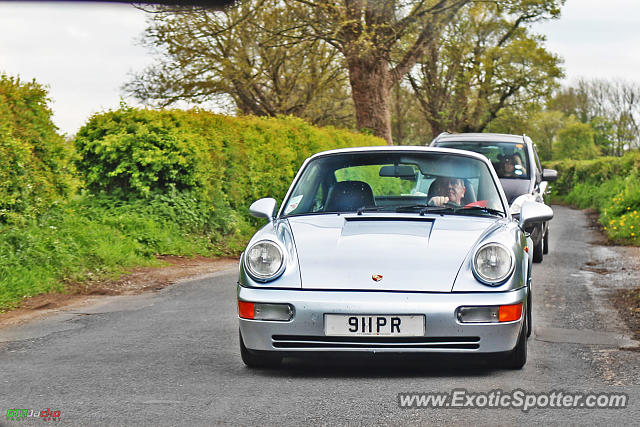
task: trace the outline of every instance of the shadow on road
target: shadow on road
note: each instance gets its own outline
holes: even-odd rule
[[[477,356],[459,355],[396,355],[383,354],[371,355],[337,355],[333,355],[298,357],[286,357],[280,367],[271,369],[254,369],[246,368],[249,373],[267,377],[324,378],[369,378],[392,377],[397,378],[408,377],[413,378],[417,376],[437,378],[448,377],[487,377],[493,375],[496,370],[500,370],[500,361],[492,359],[481,359]]]

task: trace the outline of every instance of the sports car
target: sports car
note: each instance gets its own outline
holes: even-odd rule
[[[262,198],[251,205],[250,214],[269,220],[251,239],[240,260],[237,293],[241,358],[248,367],[278,366],[284,357],[320,352],[463,353],[489,357],[503,367],[519,369],[527,362],[527,338],[531,332],[531,263],[532,241],[524,230],[531,223],[550,220],[554,214],[550,207],[536,202],[524,202],[518,220],[511,216],[507,200],[493,167],[485,155],[454,149],[423,147],[366,147],[326,151],[311,156],[302,164],[278,211],[275,198]]]

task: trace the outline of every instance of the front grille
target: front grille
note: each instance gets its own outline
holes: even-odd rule
[[[273,347],[278,348],[298,349],[305,348],[332,349],[354,349],[361,348],[384,349],[396,349],[400,350],[409,348],[424,349],[478,349],[480,345],[480,337],[364,337],[341,337],[319,336],[281,335],[272,335]]]

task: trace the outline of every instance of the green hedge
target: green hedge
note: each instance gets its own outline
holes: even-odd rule
[[[270,196],[281,199],[304,159],[315,152],[333,148],[385,144],[382,139],[331,128],[316,128],[299,119],[290,117],[270,118],[245,117],[235,118],[198,111],[152,111],[125,108],[96,115],[79,131],[75,140],[77,169],[84,180],[84,191],[59,203],[50,204],[37,215],[25,216],[21,224],[0,224],[0,310],[19,305],[22,298],[45,292],[62,291],[66,283],[121,273],[124,268],[154,264],[156,254],[187,255],[234,255],[240,252],[261,221],[248,215],[249,204],[261,197]],[[0,172],[11,170],[11,165],[31,159],[32,146],[10,145],[5,140],[0,147],[10,147],[1,160]],[[16,187],[32,185],[33,180],[16,178],[13,182]],[[54,179],[49,183],[44,177],[42,185],[64,181]]]
[[[23,223],[27,217],[37,216],[48,209],[53,203],[65,199],[77,186],[71,161],[73,153],[72,145],[66,142],[52,122],[46,90],[35,82],[23,82],[16,78],[0,75],[0,224],[9,224]]]
[[[159,111],[125,108],[96,115],[78,132],[75,143],[80,156],[77,166],[84,178],[88,189],[94,193],[104,193],[124,199],[142,198],[172,190],[188,191],[211,203],[212,208],[232,216],[235,211],[247,218],[249,205],[258,198],[270,196],[279,199],[283,197],[294,175],[306,157],[316,152],[328,149],[355,146],[382,145],[385,141],[374,137],[332,128],[317,128],[300,119],[292,117],[264,118],[250,116],[236,118],[195,110],[190,111],[172,110]]]
[[[545,167],[556,169],[559,175],[558,181],[553,185],[552,194],[554,198],[577,206],[581,208],[595,208],[600,214],[600,221],[604,229],[612,240],[620,243],[640,245],[640,173],[640,153],[635,151],[628,153],[622,157],[605,157],[593,160],[578,161],[568,160],[545,163]]]
[[[597,159],[589,160],[565,160],[549,162],[545,162],[545,167],[558,170],[558,181],[553,184],[553,193],[562,196],[567,196],[577,184],[587,184],[597,186],[609,180],[619,177],[625,177],[633,174],[637,174],[640,169],[640,152],[633,151],[622,157],[601,157]]]

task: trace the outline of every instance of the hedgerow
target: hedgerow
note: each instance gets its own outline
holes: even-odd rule
[[[72,165],[63,163],[33,171],[11,168],[32,161],[33,146],[17,138],[0,141],[0,174],[17,174],[12,178],[13,192],[15,203],[4,205],[15,215],[23,196],[31,194],[28,186],[36,185],[43,202],[37,214],[23,216],[20,224],[0,224],[0,310],[19,305],[22,298],[45,292],[64,290],[67,282],[81,281],[92,275],[120,274],[126,268],[157,263],[155,255],[237,255],[261,221],[248,215],[248,207],[257,198],[268,196],[282,199],[294,175],[306,157],[317,151],[341,147],[385,144],[383,140],[334,128],[317,128],[293,117],[266,118],[248,117],[233,118],[200,111],[152,111],[123,107],[118,110],[94,115],[75,137],[77,171],[82,179],[83,192],[73,195],[68,184]],[[50,193],[63,198],[57,204],[52,196],[45,199],[47,185]],[[71,158],[73,151],[58,153],[62,160]],[[51,175],[51,171],[62,171],[68,175]]]
[[[558,172],[558,181],[554,183],[553,187],[556,194],[561,195],[567,195],[578,184],[598,185],[617,177],[625,177],[640,171],[640,152],[633,151],[622,157],[602,157],[592,160],[565,160],[545,163],[545,167],[556,169]]]
[[[559,180],[554,184],[552,193],[555,198],[577,206],[581,208],[595,208],[600,214],[600,222],[608,235],[612,240],[623,243],[640,245],[640,176],[640,153],[635,151],[629,153],[622,157],[605,157],[593,160],[578,161],[568,160],[548,163],[544,166],[558,170]]]
[[[36,216],[45,211],[53,204],[64,199],[73,192],[77,184],[72,163],[73,147],[60,135],[52,121],[46,90],[35,82],[23,82],[18,78],[0,75],[0,224],[21,224],[29,217]]]
[[[78,133],[75,142],[80,157],[77,166],[89,190],[96,194],[106,194],[126,200],[148,197],[153,194],[165,194],[169,191],[188,191],[200,200],[208,203],[215,213],[210,218],[215,218],[224,233],[238,232],[238,222],[258,223],[248,215],[248,206],[258,198],[270,196],[279,199],[283,197],[294,175],[306,157],[318,151],[349,146],[382,145],[384,141],[378,138],[333,128],[317,128],[300,119],[292,117],[264,118],[249,116],[235,118],[197,110],[188,111],[176,110],[155,111],[123,107],[118,110],[95,115]]]

